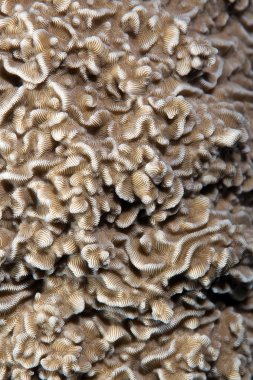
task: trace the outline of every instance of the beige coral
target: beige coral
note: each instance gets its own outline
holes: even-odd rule
[[[0,379],[31,380],[37,378],[48,380],[75,380],[86,377],[102,380],[195,380],[200,379],[249,380],[253,369],[252,360],[253,325],[251,321],[253,272],[252,267],[252,192],[253,188],[252,151],[252,5],[250,0],[165,0],[147,1],[65,0],[29,1],[0,0],[0,315]]]

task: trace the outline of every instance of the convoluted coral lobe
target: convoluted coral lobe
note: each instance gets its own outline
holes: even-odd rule
[[[19,0],[0,0],[0,380],[8,380],[77,380],[87,378],[102,380],[250,380],[253,372],[253,291],[253,240],[252,236],[253,176],[252,156],[253,116],[253,3],[249,0],[79,0]]]

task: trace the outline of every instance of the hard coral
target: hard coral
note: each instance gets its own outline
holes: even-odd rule
[[[252,211],[253,173],[252,159],[253,41],[253,3],[249,0],[117,0],[60,0],[30,1],[0,0],[0,9],[0,284],[0,379],[18,379],[77,380],[85,377],[101,380],[198,380],[202,379],[251,380],[253,343],[252,302],[253,267]]]

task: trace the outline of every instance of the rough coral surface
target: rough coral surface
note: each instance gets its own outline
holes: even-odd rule
[[[253,230],[252,226],[253,186],[253,70],[253,2],[249,0],[82,0],[78,1],[64,0],[22,1],[0,0],[0,380],[27,380],[95,379],[102,380],[250,380],[252,372],[253,336]]]

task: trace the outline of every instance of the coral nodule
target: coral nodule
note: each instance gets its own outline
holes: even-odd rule
[[[253,0],[42,0],[0,0],[0,380],[88,380],[250,380],[253,372],[253,229],[252,225],[253,211]]]

